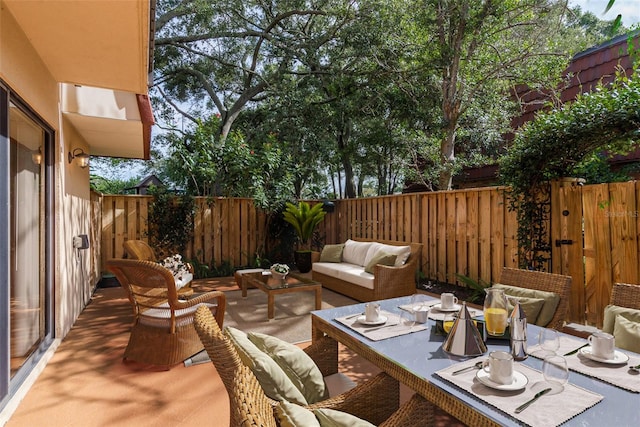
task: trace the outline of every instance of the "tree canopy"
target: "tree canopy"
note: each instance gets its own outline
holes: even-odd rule
[[[412,0],[325,0],[321,1],[287,0],[266,3],[256,0],[225,0],[214,2],[191,0],[157,0],[154,100],[158,123],[165,130],[153,142],[164,146],[153,166],[158,176],[166,177],[193,194],[218,194],[252,196],[264,203],[298,197],[358,197],[373,187],[373,194],[389,194],[401,190],[405,179],[420,181],[429,189],[449,188],[452,175],[464,165],[478,165],[498,156],[512,116],[519,112],[510,92],[515,84],[527,84],[533,87],[554,87],[571,54],[597,42],[607,24],[577,10],[568,10],[564,0],[421,0],[418,5]]]

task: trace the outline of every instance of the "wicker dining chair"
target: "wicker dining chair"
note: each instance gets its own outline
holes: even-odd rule
[[[142,240],[137,240],[132,239],[124,241],[123,246],[127,255],[129,259],[133,259],[153,261],[158,261],[158,259],[153,248],[149,244]]]
[[[194,326],[228,393],[230,402],[230,427],[249,426],[274,427],[278,425],[275,416],[275,408],[279,403],[266,396],[253,372],[242,363],[236,350],[233,345],[223,332],[208,310],[200,308],[196,311]],[[414,396],[398,410],[398,394],[399,390],[397,381],[382,373],[371,380],[345,393],[308,406],[307,409],[326,408],[344,411],[378,425],[386,427],[399,426],[428,426],[433,424],[434,412],[433,405],[418,395]],[[326,337],[304,349],[313,359],[316,354],[323,356],[332,353],[328,344],[331,340]]]
[[[503,269],[499,283],[506,285],[555,293],[559,295],[560,299],[554,315],[549,323],[546,327],[556,329],[561,331],[568,316],[571,290],[572,278],[568,276],[544,272],[510,268],[505,267]]]
[[[633,309],[640,309],[640,285],[636,285],[623,283],[614,283],[612,290],[611,299],[610,304]]]
[[[143,363],[168,367],[174,365],[203,350],[204,347],[193,326],[194,315],[197,308],[204,305],[216,320],[219,325],[223,326],[226,300],[224,293],[217,291],[208,292],[183,300],[179,299],[174,278],[171,272],[156,262],[142,260],[110,259],[106,264],[108,269],[114,273],[117,279],[126,292],[133,309],[134,318],[129,340],[123,358]]]

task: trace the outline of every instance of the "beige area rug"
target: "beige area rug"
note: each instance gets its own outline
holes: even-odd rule
[[[246,332],[253,331],[274,336],[291,343],[299,343],[311,340],[311,317],[310,312],[315,309],[315,294],[311,292],[298,292],[279,295],[275,295],[275,318],[270,320],[267,319],[267,294],[258,289],[249,289],[246,298],[242,298],[240,290],[234,291],[226,291],[227,303],[224,326],[230,326]],[[344,306],[358,303],[355,300],[327,289],[322,289],[322,309]],[[184,361],[185,366],[209,362],[208,357],[204,351]]]

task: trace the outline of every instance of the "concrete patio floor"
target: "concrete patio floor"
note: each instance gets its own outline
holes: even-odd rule
[[[132,316],[129,303],[121,287],[97,288],[90,303],[82,313],[41,374],[7,423],[7,427],[58,426],[155,426],[228,426],[229,408],[227,393],[213,365],[208,363],[185,367],[181,363],[166,371],[127,361],[123,362],[122,357],[128,338]],[[359,382],[375,375],[378,371],[373,365],[341,347],[340,354],[340,370]],[[193,285],[196,291],[237,289],[232,277],[196,281]],[[459,425],[445,415],[438,413],[438,425]],[[408,399],[413,392],[402,387],[401,400]]]

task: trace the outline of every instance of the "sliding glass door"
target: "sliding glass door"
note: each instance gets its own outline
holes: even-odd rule
[[[47,250],[50,233],[49,220],[50,167],[47,154],[51,152],[52,132],[25,106],[7,90],[0,99],[4,104],[0,111],[2,137],[0,179],[2,186],[0,205],[0,234],[3,240],[0,244],[0,290],[0,314],[9,322],[2,322],[0,337],[3,337],[0,358],[9,361],[9,365],[2,365],[0,377],[5,383],[0,385],[3,400],[21,383],[51,338],[52,323],[51,308],[51,280],[49,276],[50,256]]]

